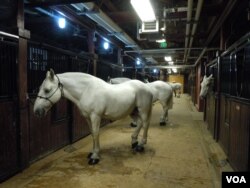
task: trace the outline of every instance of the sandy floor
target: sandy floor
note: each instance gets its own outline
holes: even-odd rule
[[[206,129],[206,127],[202,120],[203,114],[196,111],[187,95],[182,95],[181,98],[174,98],[174,108],[169,111],[169,123],[165,126],[159,126],[159,120],[161,112],[161,108],[160,104],[154,104],[148,140],[144,153],[136,153],[131,150],[131,134],[134,130],[129,125],[131,119],[127,118],[109,124],[101,129],[100,141],[101,147],[101,159],[98,165],[93,166],[89,166],[87,156],[92,147],[92,140],[90,136],[60,150],[33,164],[27,169],[1,184],[0,187],[8,188],[29,187],[55,188],[59,187],[68,188],[83,188],[87,187],[92,188],[175,188],[183,187],[198,188],[207,188],[220,187],[220,172],[223,170],[232,170],[226,161],[226,157],[218,145],[213,140]]]

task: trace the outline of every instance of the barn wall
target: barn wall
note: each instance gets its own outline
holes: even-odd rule
[[[0,136],[0,181],[4,179],[17,172],[20,168],[20,162],[19,164],[20,157],[18,153],[19,149],[20,149],[19,144],[18,129],[19,131],[18,124],[18,117],[17,112],[18,108],[17,91],[16,74],[17,66],[16,68],[17,48],[17,41],[0,41],[0,115],[0,123],[1,127]]]
[[[250,128],[249,130],[250,120],[249,116],[250,112],[250,81],[249,77],[250,71],[250,44],[248,40],[250,33],[248,33],[233,45],[230,47],[211,63],[208,65],[206,72],[208,77],[212,72],[214,79],[213,87],[211,87],[206,99],[205,116],[205,120],[208,124],[208,128],[215,140],[216,139],[228,156],[228,159],[233,168],[237,171],[250,171],[250,158],[249,154],[250,142]]]
[[[17,79],[18,51],[18,41],[9,39],[0,41],[0,122],[1,127],[0,136],[0,182],[24,168],[29,164],[56,150],[89,134],[90,132],[86,121],[81,115],[74,105],[66,99],[62,99],[56,104],[52,108],[49,112],[46,117],[39,119],[33,115],[33,104],[39,88],[45,76],[46,72],[49,68],[53,68],[56,73],[69,71],[88,72],[93,70],[92,66],[88,58],[80,57],[62,50],[48,46],[29,42],[26,57],[27,55],[26,68],[28,81],[27,83],[28,101],[25,95],[27,105],[21,105],[18,101],[18,83],[21,89],[23,83]],[[23,115],[28,121],[24,124],[20,125],[20,120]],[[23,114],[23,110],[27,110],[27,115]],[[103,121],[102,125],[108,122]],[[21,111],[19,113],[19,106]]]

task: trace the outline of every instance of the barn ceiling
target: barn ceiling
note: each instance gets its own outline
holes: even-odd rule
[[[31,36],[40,40],[53,42],[77,51],[88,51],[87,41],[89,32],[95,31],[95,38],[96,50],[104,38],[117,47],[123,49],[123,54],[135,58],[139,56],[145,61],[145,65],[163,68],[170,66],[164,59],[165,56],[172,56],[174,65],[184,68],[193,66],[202,59],[207,58],[207,54],[215,53],[220,48],[220,34],[221,28],[225,20],[242,12],[245,14],[249,8],[249,0],[244,0],[240,1],[234,0],[151,0],[157,18],[159,22],[159,30],[154,32],[147,33],[141,32],[143,25],[130,3],[130,0],[30,0],[25,0],[25,20],[26,28],[32,31]],[[2,15],[2,19],[11,13],[10,1],[4,0],[0,8]],[[66,18],[67,24],[67,28],[63,30],[58,29],[54,20],[60,15]],[[165,39],[166,43],[159,43],[155,40]]]

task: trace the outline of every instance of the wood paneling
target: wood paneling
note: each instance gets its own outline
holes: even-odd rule
[[[33,111],[33,105],[30,105],[30,112],[29,116],[30,126],[30,134],[29,138],[30,142],[29,144],[30,148],[30,160],[31,162],[41,158],[41,157],[58,149],[70,143],[70,133],[69,122],[70,118],[67,116],[69,115],[68,108],[68,103],[64,98],[60,101],[54,106],[52,108],[45,117],[41,118],[35,117]]]
[[[18,152],[17,131],[16,110],[17,110],[13,102],[11,101],[0,101],[0,115],[1,113],[0,120],[1,129],[0,134],[0,182],[9,176],[12,175],[17,172],[18,168]]]
[[[209,93],[208,94],[206,100],[206,121],[208,125],[208,128],[211,133],[214,138],[215,136],[215,130],[216,132],[215,127],[215,98],[213,93],[211,92]]]
[[[222,95],[221,97],[220,110],[220,122],[219,133],[219,137],[218,141],[221,146],[226,154],[228,155],[229,151],[229,122],[228,117],[229,119],[230,105],[230,101],[226,97]]]
[[[236,171],[248,171],[249,169],[249,132],[250,120],[249,116],[250,112],[250,106],[237,101],[233,101],[231,102],[230,119],[230,139],[229,160],[230,163]]]
[[[73,114],[72,131],[72,141],[75,141],[80,139],[90,134],[89,126],[88,125],[86,120],[80,113],[79,109],[74,105],[73,106]]]

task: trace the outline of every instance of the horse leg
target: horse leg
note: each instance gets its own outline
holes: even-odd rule
[[[130,125],[132,127],[136,127],[137,125],[138,110],[136,107],[130,115],[131,119],[132,117],[132,121]]]
[[[133,119],[136,119],[137,125],[137,126],[131,137],[132,140],[131,141],[132,149],[135,149],[138,144],[138,140],[137,142],[139,132],[140,132],[142,125],[142,124],[139,118],[137,117],[135,118],[135,116],[131,116]]]
[[[100,149],[99,138],[99,131],[101,119],[100,117],[96,115],[93,115],[89,118],[91,118],[91,130],[93,141],[93,148],[91,156],[90,155],[88,164],[93,165],[97,164],[99,161],[99,153]]]
[[[133,140],[133,136],[137,135],[136,136],[137,139],[140,130],[143,126],[143,132],[141,140],[135,147],[134,149],[138,152],[143,152],[144,150],[144,146],[147,142],[148,131],[150,119],[151,118],[152,106],[152,102],[149,106],[149,110],[148,111],[141,109],[139,109],[139,118],[137,118],[141,121],[137,121],[141,123],[139,124],[135,132],[133,133],[132,138]]]
[[[162,126],[166,125],[166,124],[168,120],[168,109],[167,105],[162,105],[163,109],[163,113],[160,119],[160,126]]]
[[[137,125],[136,118],[132,117],[132,121],[130,125],[132,127],[137,127]]]
[[[149,116],[143,113],[139,116],[141,116],[141,123],[140,127],[143,127],[143,131],[142,138],[140,142],[136,147],[136,151],[141,152],[145,151],[144,150],[144,146],[147,142],[148,131],[150,118],[151,114],[150,112]]]

